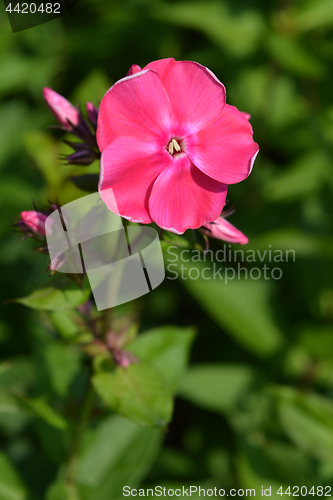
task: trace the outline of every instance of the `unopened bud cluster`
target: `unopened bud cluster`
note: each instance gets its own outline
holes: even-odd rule
[[[59,123],[61,129],[74,135],[79,138],[82,142],[77,142],[65,141],[75,152],[65,157],[68,164],[73,164],[85,166],[89,165],[94,161],[100,157],[96,141],[96,133],[98,113],[98,109],[89,101],[86,105],[87,118],[84,116],[79,108],[74,106],[65,98],[53,90],[47,87],[43,89],[43,94],[48,107]]]

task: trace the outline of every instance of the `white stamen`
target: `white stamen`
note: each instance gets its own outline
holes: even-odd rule
[[[174,146],[172,141],[171,141],[168,146],[168,151],[170,155],[172,155],[174,150]]]
[[[168,145],[167,149],[168,149],[169,154],[173,155],[174,151],[179,152],[181,151],[181,148],[176,139],[172,139]]]
[[[172,139],[171,143],[172,142],[174,146],[174,148],[176,151],[177,152],[181,151],[181,148],[176,140],[177,139]]]

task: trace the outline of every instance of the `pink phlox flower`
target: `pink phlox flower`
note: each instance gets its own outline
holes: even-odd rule
[[[252,138],[252,128],[246,116],[236,108],[227,104],[224,86],[210,70],[195,62],[179,61],[169,58],[150,63],[142,70],[138,65],[133,65],[126,76],[111,87],[102,100],[99,112],[97,130],[97,142],[101,153],[101,171],[99,183],[100,195],[110,210],[133,222],[148,223],[154,222],[160,227],[179,234],[190,228],[195,229],[216,220],[224,207],[228,185],[244,180],[250,173],[259,148]],[[115,197],[110,195],[110,187]]]

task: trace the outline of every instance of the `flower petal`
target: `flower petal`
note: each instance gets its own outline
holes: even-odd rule
[[[249,240],[244,234],[223,217],[218,217],[214,222],[207,224],[201,229],[202,233],[206,234],[207,236],[222,240],[230,243],[247,244]]]
[[[206,128],[197,134],[186,139],[186,152],[196,166],[203,172],[217,181],[229,184],[237,183],[245,179],[250,173],[252,169],[254,161],[259,149],[258,145],[252,140],[252,126],[244,115],[233,106],[226,105],[217,119]]]
[[[173,122],[173,118],[170,103],[168,96],[158,75],[150,70],[144,70],[121,79],[112,86],[102,99],[98,116],[97,137],[98,145],[101,151],[113,140],[120,136],[135,137],[145,139],[158,137],[161,146],[165,147],[170,139],[170,130]]]
[[[223,110],[226,100],[225,88],[213,73],[205,67],[195,62],[189,61],[179,61],[169,58],[149,63],[145,68],[155,70],[160,77],[169,96],[173,112],[177,120],[177,125],[173,130],[173,135],[183,137],[198,132],[211,123],[219,114]]]
[[[227,190],[227,186],[216,181],[205,175],[193,165],[186,154],[181,154],[174,157],[172,164],[160,174],[153,185],[149,201],[149,209],[151,217],[159,227],[181,234],[187,229],[191,228],[194,229],[214,220],[219,216],[224,206]]]
[[[172,159],[166,150],[158,148],[151,142],[146,142],[134,137],[120,137],[104,148],[101,158],[101,171],[99,183],[99,190],[101,197],[111,211],[134,222],[148,223],[152,222],[148,209],[148,200],[152,185],[158,176],[170,163]],[[113,191],[114,197],[108,194],[111,187]],[[117,206],[113,205],[115,200]]]

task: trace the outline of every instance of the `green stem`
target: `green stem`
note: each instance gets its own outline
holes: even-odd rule
[[[110,309],[106,309],[104,315],[103,336],[105,339],[105,336],[109,330],[111,325],[112,313],[112,308],[108,308]]]
[[[94,397],[94,390],[91,381],[90,377],[91,373],[89,373],[89,378],[87,383],[80,410],[80,418],[75,428],[73,436],[72,446],[67,466],[66,477],[67,484],[74,485],[75,479],[76,466],[82,438],[89,420],[89,419],[93,405]]]

